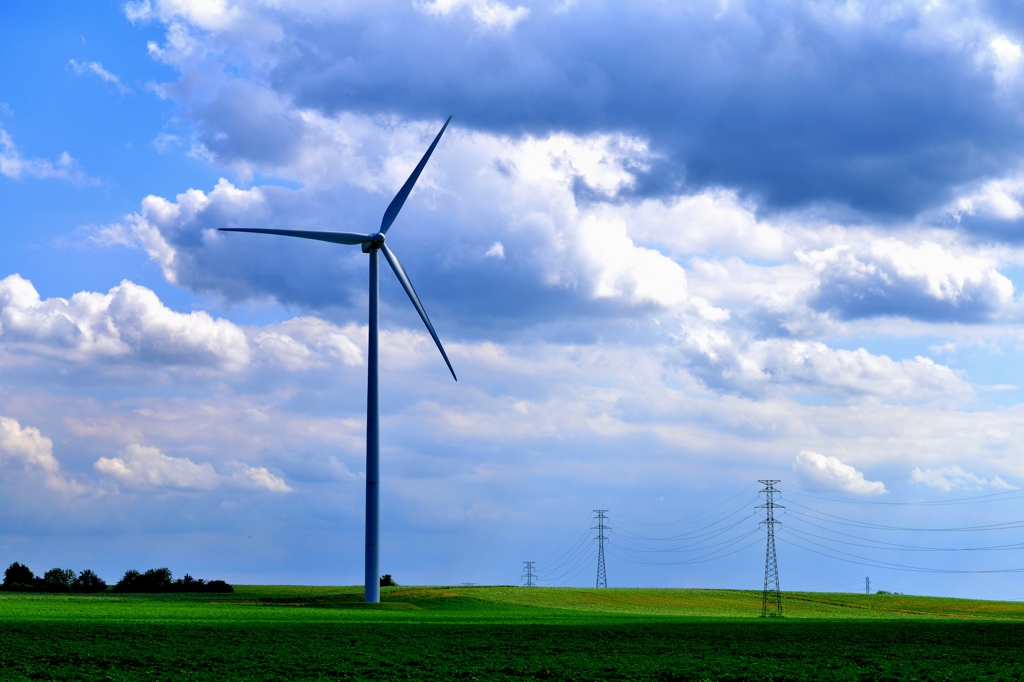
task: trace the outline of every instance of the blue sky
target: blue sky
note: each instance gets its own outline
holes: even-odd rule
[[[1002,3],[638,2],[451,0],[346,1],[153,0],[126,3],[11,3],[0,34],[0,404],[0,556],[42,570],[61,565],[116,579],[125,569],[157,566],[240,582],[357,583],[361,580],[367,262],[359,250],[303,241],[216,233],[218,226],[370,231],[448,114],[454,120],[388,237],[419,291],[461,379],[455,385],[396,281],[382,277],[383,568],[403,583],[514,583],[524,560],[537,560],[542,583],[591,584],[588,516],[607,508],[613,529],[607,574],[612,585],[758,587],[764,562],[755,482],[781,478],[787,512],[778,549],[784,588],[856,587],[866,574],[880,590],[1024,599],[1013,572],[1022,566],[1016,529],[935,531],[1012,522],[1024,471],[1020,448],[1024,197],[1021,20]],[[710,543],[736,553],[687,564]]]

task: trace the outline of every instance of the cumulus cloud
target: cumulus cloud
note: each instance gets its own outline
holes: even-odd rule
[[[11,275],[0,281],[0,341],[9,347],[79,361],[131,356],[145,362],[173,364],[208,365],[237,370],[249,362],[249,346],[243,331],[228,320],[215,319],[206,312],[179,313],[167,308],[151,290],[127,281],[122,282],[107,293],[81,292],[68,299],[59,298],[41,299],[31,282],[17,275]]]
[[[62,153],[55,162],[42,159],[24,158],[21,154],[10,135],[4,128],[0,126],[0,174],[15,180],[25,177],[43,179],[64,179],[76,185],[98,184],[96,180],[88,176],[81,168],[78,162],[66,152]]]
[[[221,479],[209,463],[197,464],[186,458],[177,458],[164,455],[158,448],[131,444],[120,457],[111,458],[101,457],[95,462],[94,468],[97,472],[114,477],[121,483],[134,487],[159,487],[164,486],[188,489],[208,490],[217,487]]]
[[[624,136],[600,135],[584,138],[561,134],[542,139],[527,137],[511,140],[483,134],[465,135],[454,129],[445,140],[444,154],[436,154],[393,233],[397,251],[410,242],[427,248],[401,255],[414,280],[421,271],[435,278],[448,268],[443,234],[458,226],[462,240],[480,243],[480,252],[501,261],[515,260],[514,269],[497,268],[473,258],[460,263],[459,305],[476,304],[494,311],[484,292],[504,288],[510,294],[505,278],[531,278],[534,290],[555,289],[584,302],[610,301],[638,308],[695,308],[712,317],[727,318],[727,313],[688,295],[685,270],[669,256],[634,242],[624,219],[578,202],[578,192],[614,199],[635,182],[635,168],[650,156],[641,142]],[[266,238],[220,234],[216,227],[255,225],[367,231],[379,217],[371,214],[356,223],[351,212],[332,207],[336,202],[384,205],[408,173],[426,144],[419,133],[437,132],[421,124],[383,127],[370,120],[347,116],[331,121],[310,113],[315,123],[290,169],[299,177],[317,184],[324,181],[319,169],[330,168],[331,177],[348,184],[353,198],[331,196],[314,189],[291,190],[267,185],[242,190],[223,178],[209,193],[194,189],[180,194],[173,201],[153,195],[144,199],[141,212],[128,217],[123,224],[102,229],[94,238],[99,244],[132,244],[147,251],[161,266],[168,281],[233,298],[269,297],[316,307],[352,305],[363,285],[362,256],[356,250],[277,239],[269,250]],[[360,156],[382,150],[387,136],[400,138],[404,149],[383,159]],[[322,134],[329,129],[345,140],[339,147]],[[342,224],[323,224],[326,215],[347,216]],[[503,196],[501,203],[472,198]],[[467,277],[479,280],[480,286],[466,285]],[[410,222],[427,227],[410,232]],[[507,312],[521,314],[526,311],[511,306]],[[325,277],[309,277],[312,271],[324,273]]]
[[[871,396],[894,401],[919,400],[972,395],[971,387],[950,368],[920,356],[898,361],[884,355],[875,355],[862,348],[856,350],[834,349],[821,342],[774,339],[738,343],[722,328],[696,326],[686,330],[683,340],[693,369],[708,385],[751,395],[782,389],[800,392],[825,393],[844,397]]]
[[[28,475],[41,477],[47,487],[58,491],[70,493],[81,493],[85,488],[72,480],[68,480],[62,475],[60,464],[54,456],[52,440],[46,437],[35,427],[22,427],[16,419],[0,416],[0,464],[7,465],[18,463],[22,465],[23,471]]]
[[[210,463],[197,464],[188,458],[167,456],[157,447],[130,444],[120,457],[109,458],[101,457],[93,465],[97,472],[110,476],[125,486],[133,488],[153,488],[166,487],[191,490],[211,490],[222,485],[279,492],[291,492],[292,490],[283,479],[270,473],[265,467],[252,467],[236,462],[232,463],[232,472],[228,477],[217,473]]]
[[[358,366],[364,364],[365,328],[352,324],[340,327],[318,318],[305,316],[263,326],[243,327],[201,311],[180,313],[166,307],[153,291],[125,280],[105,294],[82,291],[68,299],[60,298],[41,299],[31,282],[15,274],[0,280],[0,348],[20,356],[50,359],[74,363],[101,362],[115,372],[128,365],[183,368],[187,370],[219,370],[231,375],[267,367],[303,371],[334,366]]]
[[[364,364],[363,351],[354,339],[361,341],[365,336],[365,329],[350,325],[342,329],[318,318],[301,316],[276,325],[271,325],[253,334],[253,343],[260,351],[264,361],[293,370],[303,370],[315,367],[325,367],[332,361],[340,361],[343,365],[356,366]]]
[[[243,464],[235,463],[235,467],[227,481],[230,485],[241,488],[270,491],[271,492],[293,492],[292,488],[288,486],[284,479],[271,473],[264,467],[251,467]]]
[[[858,495],[878,495],[887,493],[884,483],[878,481],[874,482],[866,480],[863,473],[858,471],[853,467],[842,462],[837,457],[824,455],[805,449],[799,453],[793,465],[794,471],[803,479],[814,485]]]
[[[1024,177],[1017,173],[1013,173],[1005,177],[993,179],[986,179],[969,187],[960,189],[957,197],[940,212],[952,217],[956,222],[970,225],[973,218],[1005,225],[1012,225],[1024,217],[1024,206],[1020,203],[1024,193]]]
[[[799,254],[801,260],[811,266],[821,279],[814,306],[835,312],[845,319],[886,315],[900,315],[926,319],[978,322],[999,315],[1013,302],[1014,287],[1010,280],[998,271],[991,259],[971,254],[957,255],[935,243],[908,244],[893,238],[875,239],[863,248],[836,246],[826,250]]]
[[[945,467],[929,469],[915,467],[911,472],[910,482],[919,484],[945,492],[949,492],[956,489],[979,489],[988,487],[1000,489],[1013,490],[1013,487],[997,476],[986,479],[964,470],[959,464]]]

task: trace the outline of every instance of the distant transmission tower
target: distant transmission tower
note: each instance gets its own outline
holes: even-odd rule
[[[762,608],[762,617],[782,617],[782,604],[776,555],[774,532],[774,525],[779,522],[774,519],[774,510],[785,508],[775,503],[774,496],[779,493],[773,486],[781,480],[758,480],[766,486],[760,492],[765,494],[765,503],[756,507],[766,509],[766,519],[760,523],[766,526],[767,536],[765,573]]]
[[[870,594],[870,577],[866,577],[865,580],[865,594],[871,595]]]
[[[596,521],[597,525],[591,528],[598,531],[597,539],[599,546],[596,586],[598,588],[607,588],[606,566],[605,563],[604,542],[608,539],[605,535],[605,531],[611,528],[605,524],[607,510],[593,510],[597,514]]]
[[[526,581],[525,587],[531,587],[536,586],[535,581],[537,577],[534,568],[535,561],[524,561],[524,577]]]

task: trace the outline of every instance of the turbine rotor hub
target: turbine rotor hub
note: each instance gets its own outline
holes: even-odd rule
[[[379,249],[385,242],[385,236],[381,231],[370,235],[369,241],[363,243],[362,248],[362,252],[367,253],[373,249]]]

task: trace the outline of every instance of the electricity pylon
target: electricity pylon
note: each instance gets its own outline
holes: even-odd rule
[[[767,534],[765,572],[762,607],[762,617],[782,617],[782,604],[776,555],[774,532],[774,525],[780,523],[774,519],[774,510],[785,508],[775,503],[774,496],[780,492],[773,487],[781,480],[758,480],[766,486],[760,492],[765,494],[765,503],[756,508],[766,510],[766,518],[760,524],[766,526]]]
[[[605,515],[608,510],[594,510],[597,515],[596,521],[597,525],[591,528],[598,531],[598,535],[596,539],[599,545],[596,586],[598,588],[607,588],[606,566],[605,563],[604,542],[608,539],[605,535],[605,531],[611,528],[605,524],[606,519]]]
[[[526,581],[525,587],[531,587],[536,586],[535,581],[536,577],[537,577],[534,571],[534,561],[524,561],[524,577]]]

